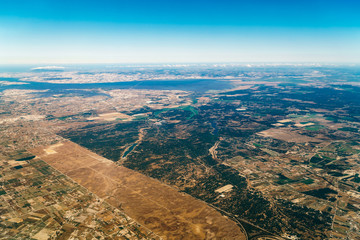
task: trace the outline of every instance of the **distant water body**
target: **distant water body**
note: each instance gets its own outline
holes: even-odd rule
[[[27,72],[31,72],[31,69],[37,66],[31,65],[0,65],[0,73],[16,73]]]
[[[47,90],[54,94],[59,93],[63,93],[72,90],[80,90],[99,89],[99,88],[108,90],[113,89],[140,89],[163,90],[179,90],[199,92],[205,92],[211,90],[221,90],[228,89],[232,86],[229,81],[223,80],[213,80],[209,79],[195,80],[152,80],[140,81],[122,82],[100,83],[85,83],[81,84],[77,83],[74,84],[70,83],[52,83],[38,82],[20,81],[15,78],[0,78],[0,91],[7,89],[18,89],[41,90]],[[27,83],[28,84],[14,85],[2,85],[1,83],[2,81]]]

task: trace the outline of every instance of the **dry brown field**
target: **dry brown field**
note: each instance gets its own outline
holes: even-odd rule
[[[112,205],[120,209],[139,223],[165,239],[247,239],[246,235],[238,225],[209,206],[205,203],[186,194],[181,193],[174,189],[153,179],[124,167],[116,165],[115,163],[96,154],[70,141],[69,141],[45,147],[41,147],[29,150],[34,154],[52,166]]]
[[[112,112],[114,113],[107,113],[99,114],[99,116],[97,117],[93,117],[87,118],[87,120],[91,120],[106,121],[115,121],[116,119],[120,119],[128,121],[129,121],[133,118],[130,116],[122,113],[116,112]]]
[[[268,137],[272,138],[289,142],[301,143],[312,142],[322,142],[322,140],[316,138],[305,136],[290,130],[284,129],[282,129],[272,128],[258,133],[257,134],[264,137]]]

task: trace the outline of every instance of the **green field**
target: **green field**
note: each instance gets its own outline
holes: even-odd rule
[[[165,108],[161,110],[157,111],[154,113],[156,117],[160,114],[164,112],[170,111],[171,110],[178,109],[191,112],[191,115],[186,119],[190,119],[194,116],[198,114],[198,110],[194,107],[190,105],[185,105],[187,106],[182,106],[175,108]]]

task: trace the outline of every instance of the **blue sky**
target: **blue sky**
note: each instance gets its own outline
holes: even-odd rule
[[[117,63],[201,62],[353,62],[360,63],[360,1],[352,0],[334,1],[310,0],[267,0],[238,1],[186,0],[149,1],[139,0],[98,1],[38,0],[29,1],[21,0],[0,0],[0,63]]]

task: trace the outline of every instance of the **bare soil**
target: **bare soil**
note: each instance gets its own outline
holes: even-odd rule
[[[29,150],[34,154],[81,185],[85,187],[95,194],[104,199],[113,206],[122,210],[139,223],[166,239],[247,239],[246,235],[237,224],[203,202],[180,192],[156,180],[124,167],[116,165],[115,163],[96,154],[70,141],[67,141],[62,143],[46,147],[41,147]]]

